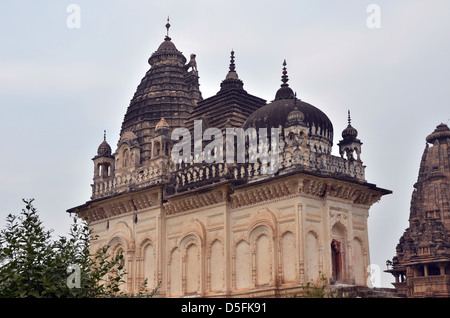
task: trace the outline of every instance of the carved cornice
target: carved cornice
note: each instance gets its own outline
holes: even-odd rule
[[[354,204],[370,206],[379,200],[383,194],[382,191],[373,190],[367,185],[355,184],[355,183],[328,178],[323,178],[311,176],[298,175],[274,181],[262,183],[249,187],[242,187],[230,195],[231,208],[236,209],[241,207],[253,205],[295,196],[300,196],[323,200],[324,199],[331,200],[336,199],[350,201]]]
[[[171,198],[168,198],[166,203],[164,203],[164,208],[167,215],[169,215],[191,210],[198,209],[212,205],[228,201],[229,193],[229,186],[225,185],[218,188],[212,189],[208,191],[200,192],[195,192],[184,195]]]
[[[90,222],[94,222],[133,212],[145,209],[157,207],[161,205],[161,188],[153,188],[135,193],[129,193],[107,199],[97,202],[92,201],[78,210],[71,211],[78,214],[82,219],[87,218]]]
[[[298,181],[291,179],[284,180],[279,180],[275,182],[264,183],[243,189],[236,190],[231,196],[230,194],[231,208],[235,209],[240,207],[245,206],[256,204],[261,202],[265,202],[273,200],[287,196],[297,192],[298,188]]]

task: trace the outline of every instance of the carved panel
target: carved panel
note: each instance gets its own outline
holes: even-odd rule
[[[344,209],[337,207],[331,207],[330,206],[329,211],[330,223],[329,221],[330,226],[333,226],[334,224],[339,222],[347,227],[349,219],[348,211]]]

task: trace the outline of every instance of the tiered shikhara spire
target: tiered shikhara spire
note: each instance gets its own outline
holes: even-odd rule
[[[440,124],[426,139],[427,143],[421,160],[417,183],[414,186],[411,202],[410,216],[409,221],[410,225],[401,238],[397,247],[397,253],[392,262],[387,262],[394,267],[387,271],[393,274],[396,278],[394,285],[400,294],[409,297],[450,297],[450,282],[447,277],[450,273],[450,242],[449,238],[450,228],[450,130],[446,124]]]

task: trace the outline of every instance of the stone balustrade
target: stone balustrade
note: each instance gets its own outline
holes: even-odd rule
[[[131,172],[112,177],[107,180],[96,182],[92,185],[92,194],[91,199],[96,199],[122,193],[134,189],[144,188],[148,186],[165,183],[168,179],[168,170],[152,165],[148,167],[137,169]]]
[[[169,168],[160,168],[169,166],[169,161],[164,165],[157,166],[153,165],[149,167],[138,169],[132,172],[112,177],[108,180],[94,183],[93,187],[92,200],[129,191],[133,189],[138,189],[153,185],[166,183],[171,180],[169,194],[180,193],[198,187],[226,180],[245,180],[249,182],[271,177],[271,174],[263,174],[259,160],[254,163],[241,163],[181,164],[173,165]],[[365,181],[365,167],[360,161],[350,160],[324,153],[307,152],[305,156],[299,151],[281,151],[278,160],[278,174],[282,175],[296,170],[300,170],[319,174],[325,176],[337,176],[354,179],[358,181]]]

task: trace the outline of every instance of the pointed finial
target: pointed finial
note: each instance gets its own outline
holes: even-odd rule
[[[350,109],[349,111],[348,109],[348,123],[350,126],[351,122]]]
[[[169,22],[170,20],[169,15],[167,19],[167,24],[165,25],[167,30],[167,34],[166,35],[165,40],[169,41],[172,39],[169,36],[169,30],[170,26],[171,26]]]
[[[232,49],[231,53],[230,62],[229,71],[231,72],[235,72],[234,56],[234,50]]]
[[[275,96],[275,100],[284,99],[295,99],[296,97],[293,90],[291,89],[287,83],[289,80],[287,75],[287,71],[286,66],[287,65],[286,60],[284,60],[283,65],[283,69],[281,78],[282,83]]]
[[[106,141],[106,130],[104,130],[104,141]]]
[[[280,86],[283,87],[285,87],[290,86],[286,83],[289,81],[287,74],[287,72],[286,65],[287,65],[286,60],[284,60],[283,65],[282,80],[280,80],[284,83]]]
[[[230,59],[229,71],[226,76],[225,81],[227,82],[222,82],[221,86],[222,88],[222,84],[226,83],[225,87],[229,88],[229,80],[233,81],[236,80],[240,81],[237,73],[236,73],[234,60],[235,60],[234,54],[234,50],[232,48]],[[242,83],[235,83],[232,85],[237,85],[238,87],[242,87]]]

